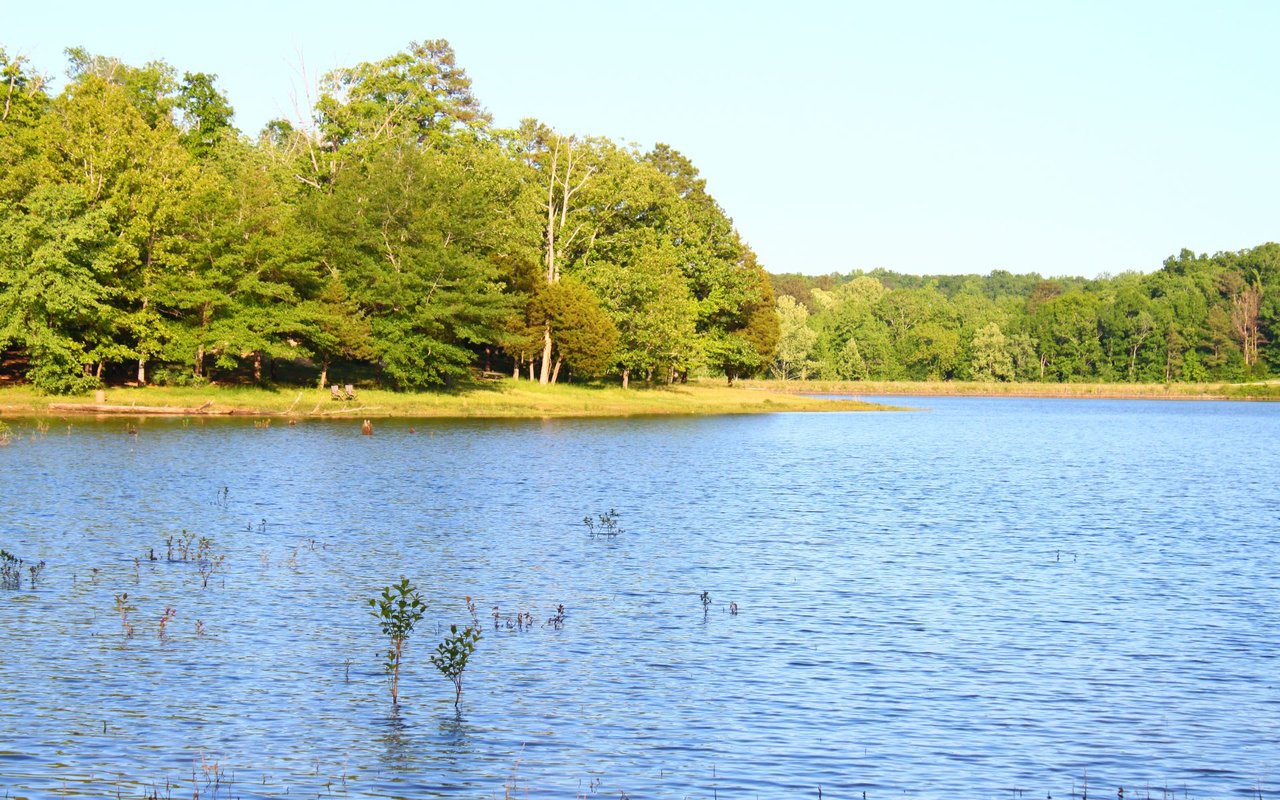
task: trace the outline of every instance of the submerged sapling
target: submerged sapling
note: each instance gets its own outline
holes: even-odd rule
[[[129,612],[136,610],[136,607],[128,604],[128,592],[114,595],[116,608],[116,612],[120,614],[123,632],[126,637],[131,637],[135,631],[130,623],[128,618]]]
[[[597,515],[598,524],[590,515],[583,517],[583,523],[588,529],[589,536],[594,539],[598,536],[609,538],[614,538],[623,532],[619,524],[620,515],[616,510],[611,508],[606,512]]]
[[[385,671],[391,675],[391,691],[393,706],[398,705],[398,684],[404,646],[414,627],[423,617],[427,606],[422,600],[416,588],[412,586],[407,578],[403,577],[398,584],[392,584],[384,588],[380,597],[370,598],[369,605],[373,608],[372,615],[378,619],[383,634],[389,638],[389,645],[384,666]]]
[[[21,589],[23,560],[0,548],[0,588],[7,589]]]
[[[477,623],[460,631],[456,624],[450,626],[450,633],[437,647],[437,654],[431,657],[432,662],[442,674],[451,680],[455,688],[455,709],[459,709],[463,686],[463,676],[470,656],[474,651],[476,644],[482,636]]]
[[[176,610],[171,607],[166,607],[165,611],[159,621],[159,635],[162,639],[166,634],[167,625],[176,615]]]

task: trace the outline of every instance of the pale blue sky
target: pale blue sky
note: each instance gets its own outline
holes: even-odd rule
[[[1198,251],[1237,250],[1280,239],[1280,48],[1280,2],[692,2],[455,2],[388,0],[184,3],[177,0],[23,2],[0,0],[0,44],[60,78],[65,65],[62,48],[78,45],[137,64],[160,57],[180,70],[216,72],[244,130],[253,134],[271,116],[295,116],[295,97],[305,110],[303,66],[312,79],[327,69],[391,55],[412,40],[448,38],[473,81],[476,94],[501,125],[534,115],[566,133],[598,134],[647,146],[663,140],[691,157],[768,270],[814,273],[881,267],[912,273],[1015,271],[1055,275],[1152,270],[1183,246]]]

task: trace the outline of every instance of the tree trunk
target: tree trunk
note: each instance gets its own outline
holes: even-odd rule
[[[547,385],[549,378],[549,371],[551,363],[552,344],[551,329],[549,323],[544,325],[544,340],[541,367],[539,378],[539,383],[543,385]]]
[[[535,380],[535,362],[532,358],[528,363],[528,367],[529,379],[531,382]]]
[[[319,378],[319,388],[324,389],[327,384],[327,375],[329,364],[329,360],[323,360],[321,366],[321,372]]]
[[[253,373],[255,382],[261,383],[262,379],[262,356],[260,352],[255,352],[253,362]]]
[[[622,371],[622,387],[624,390],[629,388],[629,375],[630,371],[629,368],[624,368]]]
[[[138,358],[137,381],[140,386],[146,385],[146,358],[143,356]]]
[[[203,344],[198,345],[194,362],[194,366],[193,375],[198,378],[203,376],[203,362],[205,355],[205,349]]]
[[[553,384],[557,383],[563,361],[563,358],[557,358],[554,367],[551,379],[551,383]]]
[[[1261,281],[1251,284],[1246,284],[1243,289],[1239,290],[1232,299],[1231,319],[1232,327],[1239,338],[1246,367],[1252,368],[1258,361],[1258,348],[1261,338],[1259,320],[1263,293]]]

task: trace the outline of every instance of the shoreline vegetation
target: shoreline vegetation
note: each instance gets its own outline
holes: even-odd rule
[[[894,396],[961,396],[1114,399],[1280,400],[1280,382],[1250,383],[1151,384],[863,381],[741,381],[733,387],[709,381],[641,389],[606,386],[561,385],[541,386],[533,382],[505,380],[449,391],[407,393],[376,389],[359,389],[354,400],[334,400],[329,390],[291,387],[267,388],[233,386],[175,387],[116,387],[88,396],[70,398],[42,394],[28,386],[0,388],[0,416],[249,416],[300,419],[355,418],[605,418],[662,415],[712,415],[761,413],[901,410],[893,405],[813,395]]]
[[[872,396],[961,396],[1104,399],[1236,400],[1280,400],[1280,380],[1246,383],[1061,383],[959,381],[901,381],[745,380],[739,382],[743,387],[809,395],[814,394]]]
[[[859,401],[808,397],[788,392],[695,383],[644,389],[572,385],[542,386],[532,382],[506,380],[460,390],[410,393],[373,389],[358,389],[355,400],[333,400],[330,391],[313,388],[178,387],[112,387],[93,396],[72,398],[44,395],[27,386],[0,388],[0,416],[130,416],[159,415],[178,416],[260,416],[296,419],[357,418],[527,418],[621,417],[663,415],[708,415],[786,412],[861,411],[889,410],[893,407]]]

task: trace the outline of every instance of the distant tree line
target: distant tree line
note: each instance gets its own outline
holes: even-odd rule
[[[80,49],[69,49],[68,83],[56,96],[24,59],[0,52],[0,369],[53,393],[81,392],[109,381],[188,383],[235,377],[266,381],[276,363],[306,363],[322,385],[336,366],[361,369],[384,385],[407,389],[439,386],[487,369],[549,382],[573,377],[670,382],[696,371],[733,377],[758,373],[771,362],[780,331],[769,278],[687,158],[664,144],[646,152],[605,139],[566,135],[532,119],[513,130],[494,127],[445,41],[425,41],[382,60],[327,73],[305,122],[273,121],[254,139],[234,128],[232,107],[210,73],[180,73],[163,61],[134,66]]]
[[[1091,382],[1237,381],[1268,378],[1280,371],[1280,245],[1269,243],[1245,251],[1198,255],[1186,250],[1164,262],[1163,268],[1151,274],[1128,273],[1096,279],[1044,279],[1035,274],[1016,275],[1000,270],[986,275],[916,277],[881,270],[815,277],[791,274],[773,276],[782,335],[770,370],[778,378]]]

